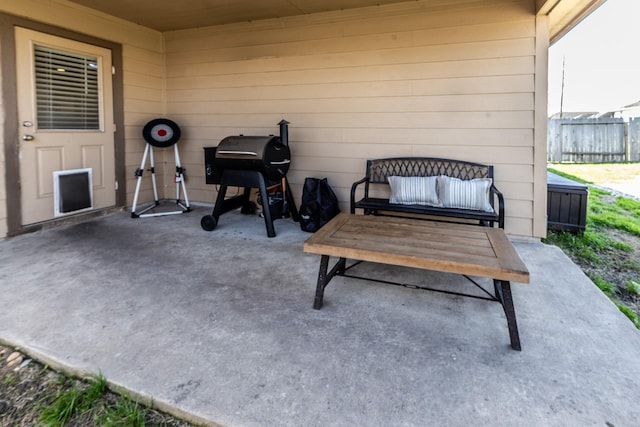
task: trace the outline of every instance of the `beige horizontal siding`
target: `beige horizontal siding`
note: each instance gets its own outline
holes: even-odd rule
[[[178,70],[168,70],[167,89],[177,88],[246,87],[258,87],[274,85],[288,85],[294,89],[299,85],[358,82],[389,82],[408,80],[424,80],[477,77],[522,75],[530,72],[534,62],[533,56],[479,59],[461,59],[442,62],[433,62],[361,66],[350,67],[346,66],[305,70],[300,69],[277,71],[256,72],[252,70],[239,74],[221,74],[213,72],[208,65],[197,74],[197,69],[185,69],[180,65]],[[252,81],[253,85],[246,85]]]
[[[183,164],[200,180],[203,146],[216,146],[221,139],[232,134],[260,135],[278,133],[277,123],[283,118],[291,122],[289,133],[293,160],[288,176],[298,201],[305,176],[327,177],[345,208],[352,182],[363,176],[366,158],[402,156],[418,156],[456,158],[495,165],[496,184],[504,192],[508,208],[508,231],[531,236],[533,228],[533,189],[536,23],[529,0],[497,2],[411,2],[372,8],[166,33],[166,81],[167,113],[188,130],[181,148],[186,153]],[[209,187],[190,181],[194,193],[210,195]]]
[[[431,80],[415,80],[387,81],[383,86],[378,82],[324,82],[316,85],[300,84],[294,85],[288,82],[278,85],[243,87],[211,87],[213,83],[206,83],[206,79],[195,81],[193,84],[203,86],[198,88],[186,85],[181,79],[172,79],[168,86],[167,95],[168,99],[189,99],[195,102],[200,101],[253,101],[261,99],[286,100],[330,99],[343,97],[346,90],[352,91],[358,94],[360,98],[412,96],[443,96],[460,95],[464,96],[494,94],[515,94],[533,92],[534,87],[532,75],[513,75],[511,76],[496,76],[449,78],[438,79],[437,85]],[[172,89],[172,85],[177,85],[178,89]]]
[[[149,120],[165,116],[165,100],[164,57],[163,52],[155,52],[149,49],[136,46],[127,46],[122,49],[124,62],[123,79],[125,90],[124,108],[125,114],[125,134],[126,144],[125,157],[127,200],[127,205],[132,205],[137,181],[134,172],[140,167],[146,143],[142,137],[142,128]],[[155,174],[157,178],[159,197],[163,198],[176,196],[168,196],[167,187],[169,180],[164,177],[173,176],[175,169],[168,171],[165,159],[168,154],[166,150],[155,148],[154,153]],[[154,199],[152,188],[152,183],[148,169],[151,163],[148,157],[141,181],[140,192],[138,198],[138,212],[141,205]]]
[[[142,152],[144,145],[141,136],[141,128],[148,120],[163,115],[165,110],[164,97],[164,46],[162,34],[156,31],[145,28],[67,1],[31,0],[1,2],[0,11],[43,23],[121,44],[123,55],[123,69],[115,72],[122,73],[123,79],[126,150],[127,190],[129,204],[132,200],[135,181],[130,178],[142,159],[137,154]],[[153,200],[153,196],[143,192],[140,199]],[[0,224],[0,235],[6,234]],[[157,160],[160,164],[163,159],[161,154]],[[0,216],[3,225],[7,222]],[[137,133],[135,139],[129,137]],[[0,196],[0,200],[4,191],[4,185]]]
[[[367,44],[375,44],[377,51],[376,56],[370,57],[361,50],[356,50],[352,52],[341,52],[330,55],[306,55],[295,61],[274,61],[271,57],[277,52],[265,52],[261,47],[260,54],[264,59],[250,61],[252,72],[280,72],[283,65],[295,70],[319,70],[314,66],[319,60],[334,59],[339,55],[349,55],[347,66],[352,67],[386,66],[396,65],[398,60],[410,61],[407,63],[423,64],[423,61],[417,62],[413,58],[425,58],[430,64],[448,61],[493,59],[512,55],[521,56],[528,53],[533,54],[534,47],[531,39],[527,38],[500,41],[447,44],[443,46],[432,46],[404,48],[400,47],[393,49],[389,47],[380,46],[380,40],[371,36]],[[203,62],[207,57],[212,61],[224,61],[235,62],[242,59],[244,55],[237,51],[243,48],[235,48],[225,52],[219,52],[199,58],[197,62],[189,62],[188,58],[181,62],[172,62],[168,68],[168,74],[177,77],[199,76],[204,74],[217,75],[223,75],[229,73],[235,74],[237,70],[230,63],[220,67],[217,63]],[[285,46],[280,45],[275,48],[280,55],[292,55]],[[301,54],[315,48],[315,44],[294,50]],[[329,69],[335,66],[332,62],[327,62],[322,68]],[[186,56],[184,52],[177,55],[176,61]],[[414,44],[416,40],[405,40],[403,44],[409,43]]]
[[[522,218],[524,219],[529,218],[532,214],[533,209],[533,205],[531,201],[517,200],[512,200],[507,208],[510,217],[518,218]]]
[[[523,236],[534,236],[532,222],[529,218],[519,218],[511,216],[505,214],[506,217],[505,222],[505,229],[511,234]]]
[[[227,114],[271,114],[275,105],[283,111],[295,111],[299,114],[332,114],[355,113],[381,113],[386,114],[390,111],[397,111],[403,114],[410,113],[423,113],[434,112],[440,114],[444,112],[455,113],[509,112],[530,110],[533,106],[533,96],[529,94],[496,94],[490,97],[483,94],[468,95],[413,96],[405,97],[385,97],[384,103],[377,102],[375,98],[342,97],[315,99],[311,102],[307,99],[283,100],[254,100],[248,104],[243,100],[224,100],[216,101],[206,100],[178,102],[172,103],[173,107],[177,109],[183,114],[197,114],[207,107],[212,113]]]

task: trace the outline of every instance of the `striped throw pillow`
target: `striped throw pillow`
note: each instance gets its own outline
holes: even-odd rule
[[[416,204],[432,206],[441,206],[438,196],[437,189],[437,176],[423,177],[409,177],[391,176],[387,178],[391,188],[390,204]]]
[[[494,212],[489,200],[489,192],[492,182],[491,178],[481,178],[469,180],[463,180],[442,175],[438,177],[438,191],[441,203],[445,207],[456,208]]]

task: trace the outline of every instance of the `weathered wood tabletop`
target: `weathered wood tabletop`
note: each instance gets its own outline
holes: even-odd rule
[[[463,224],[459,224],[383,216],[340,214],[304,242],[304,252],[358,260],[484,277],[500,280],[529,283],[529,271],[502,229]]]

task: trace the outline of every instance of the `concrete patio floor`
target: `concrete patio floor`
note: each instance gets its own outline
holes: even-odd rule
[[[640,417],[640,333],[559,249],[530,239],[512,239],[531,274],[531,284],[512,283],[512,288],[523,352],[511,350],[505,317],[499,303],[336,277],[326,290],[323,310],[312,310],[319,256],[302,253],[303,241],[310,236],[289,219],[275,221],[277,237],[267,238],[262,218],[232,212],[223,215],[216,231],[204,232],[198,222],[211,209],[197,206],[192,213],[133,220],[124,212],[11,238],[0,243],[0,342],[21,347],[29,354],[56,367],[81,374],[101,372],[112,384],[153,400],[154,405],[192,420],[213,425],[242,426],[636,426]],[[460,289],[469,285],[460,276],[375,265],[358,266],[376,277]]]

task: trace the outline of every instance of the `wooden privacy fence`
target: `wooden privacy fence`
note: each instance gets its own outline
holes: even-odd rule
[[[640,162],[640,116],[626,121],[622,118],[593,118],[571,119],[549,119],[548,124],[548,161],[555,162],[597,163],[610,162]]]

